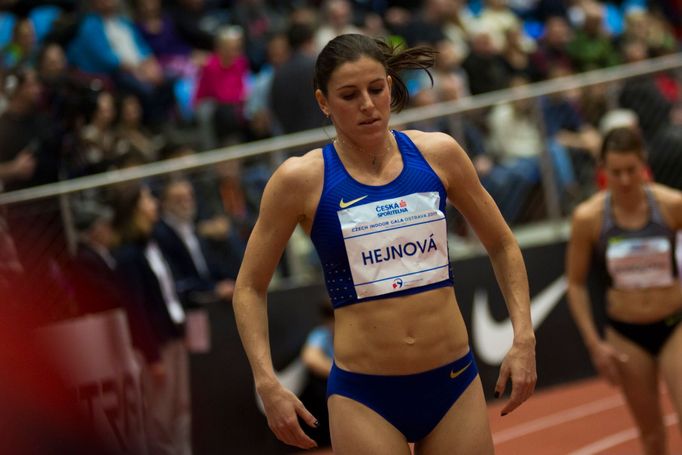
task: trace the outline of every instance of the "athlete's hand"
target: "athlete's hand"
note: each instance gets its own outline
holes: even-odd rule
[[[317,419],[307,410],[299,399],[293,393],[278,383],[263,388],[259,388],[258,392],[263,402],[265,413],[267,417],[269,427],[280,441],[290,445],[305,449],[317,447],[316,442],[305,434],[298,421],[298,415],[311,427],[317,427],[318,423]]]
[[[509,400],[501,411],[501,415],[505,415],[517,408],[533,394],[537,379],[535,356],[535,344],[534,339],[530,341],[514,343],[502,362],[500,369],[500,373],[495,388],[495,396],[499,397],[503,395],[506,387],[507,381],[511,379],[512,387],[511,395]]]
[[[620,385],[620,381],[619,364],[627,363],[628,359],[627,355],[618,351],[612,346],[606,342],[600,341],[590,348],[590,355],[593,364],[598,373],[612,385]]]

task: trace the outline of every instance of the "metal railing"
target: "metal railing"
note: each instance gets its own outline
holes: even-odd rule
[[[282,151],[307,149],[329,140],[333,136],[332,126],[272,138],[240,144],[205,152],[195,155],[142,165],[135,168],[113,171],[35,187],[0,194],[0,205],[17,203],[68,194],[129,181],[181,171],[199,170],[226,161],[258,156]],[[392,117],[391,125],[399,125],[460,114],[518,100],[538,98],[542,96],[596,85],[621,81],[633,77],[653,74],[663,71],[682,69],[682,54],[674,54],[649,60],[545,81],[511,89],[507,89],[459,99],[455,101],[438,103],[433,105],[409,109]]]

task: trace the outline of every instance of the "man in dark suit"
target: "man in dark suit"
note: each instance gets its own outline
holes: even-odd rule
[[[169,181],[163,190],[161,203],[162,209],[161,220],[156,224],[153,235],[170,266],[176,285],[176,290],[186,305],[195,306],[218,300],[227,301],[231,300],[234,284],[233,277],[229,277],[214,260],[208,252],[203,239],[197,234],[195,225],[196,205],[192,184],[183,178]]]

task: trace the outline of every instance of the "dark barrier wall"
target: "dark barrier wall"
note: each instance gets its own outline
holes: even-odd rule
[[[282,454],[293,452],[281,444],[271,435],[264,417],[257,407],[249,368],[239,340],[231,307],[225,305],[210,307],[214,346],[209,354],[192,355],[193,428],[196,454]],[[568,310],[565,294],[566,283],[563,274],[565,242],[524,249],[524,256],[528,270],[537,340],[538,387],[545,387],[593,375],[589,359]],[[487,256],[457,261],[453,264],[457,297],[468,327],[486,395],[490,400],[499,370],[499,362],[510,345],[512,332],[504,302],[499,291]],[[319,321],[317,305],[324,292],[322,285],[274,292],[269,299],[271,345],[276,369],[282,369],[296,357],[308,333]],[[598,296],[599,290],[592,284],[592,292]]]

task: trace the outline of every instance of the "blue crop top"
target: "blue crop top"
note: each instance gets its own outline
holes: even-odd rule
[[[407,135],[393,131],[403,162],[403,170],[393,181],[385,185],[375,186],[363,184],[353,179],[343,165],[332,143],[323,148],[324,168],[324,185],[311,230],[311,238],[322,264],[327,289],[334,308],[365,301],[412,294],[453,284],[449,261],[445,215],[446,191],[439,178]]]

